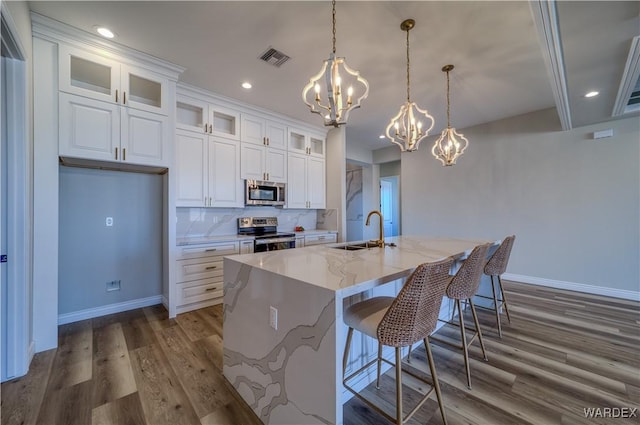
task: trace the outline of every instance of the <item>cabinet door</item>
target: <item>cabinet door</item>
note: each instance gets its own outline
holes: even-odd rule
[[[121,72],[122,105],[137,109],[160,114],[168,115],[169,106],[167,102],[168,92],[168,79],[161,75],[145,69],[130,66],[122,65]]]
[[[268,147],[265,152],[266,153],[265,164],[265,171],[267,174],[267,180],[275,182],[287,182],[287,155],[286,151],[277,149],[272,149]]]
[[[321,136],[310,135],[308,139],[309,154],[316,157],[321,158],[325,158],[325,138]]]
[[[265,152],[265,147],[242,142],[241,145],[241,179],[264,180],[267,179],[264,172]]]
[[[208,122],[210,129],[210,134],[217,136],[235,140],[240,140],[240,112],[218,105],[211,104],[213,105],[209,105],[209,118]]]
[[[207,144],[208,135],[178,130],[176,133],[175,160],[176,172],[176,206],[181,207],[200,207],[205,206],[205,198],[207,196]]]
[[[306,155],[288,153],[288,173],[287,196],[286,202],[287,204],[287,208],[307,208],[306,185],[306,167],[307,159]]]
[[[240,160],[239,143],[234,141],[220,140],[212,139],[209,143],[208,179],[209,195],[212,198],[210,206],[217,207],[243,207],[244,205],[242,180],[240,178]]]
[[[182,96],[179,96],[176,103],[176,128],[202,133],[208,133],[208,103]]]
[[[119,147],[120,135],[120,109],[118,105],[65,93],[59,93],[59,155],[66,156],[111,161],[119,160],[121,156],[116,157],[116,151]]]
[[[161,115],[125,107],[121,108],[121,139],[120,143],[122,150],[120,159],[124,162],[147,165],[164,166],[168,166],[169,144],[169,132],[168,117]]]
[[[120,102],[121,92],[116,93],[120,86],[120,64],[113,60],[72,47],[60,43],[59,48],[59,87],[61,91],[112,103]]]
[[[256,145],[266,145],[265,119],[248,114],[243,113],[241,119],[241,139],[243,143],[250,143]]]
[[[314,157],[309,157],[307,165],[307,197],[309,202],[308,207],[316,209],[325,208],[326,202],[325,192],[326,188],[325,177],[325,161]]]
[[[307,154],[307,136],[302,131],[294,129],[289,129],[288,134],[288,152],[295,152],[303,154]]]
[[[278,149],[287,150],[287,127],[283,124],[271,121],[266,121],[266,136],[268,140],[268,147],[274,149]]]

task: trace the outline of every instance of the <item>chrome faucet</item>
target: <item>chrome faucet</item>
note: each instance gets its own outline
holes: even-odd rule
[[[384,248],[384,238],[383,221],[383,217],[381,212],[376,210],[374,210],[370,212],[369,213],[366,220],[365,225],[368,226],[370,225],[370,219],[372,215],[377,214],[379,217],[379,239],[374,241],[377,245],[379,247]]]

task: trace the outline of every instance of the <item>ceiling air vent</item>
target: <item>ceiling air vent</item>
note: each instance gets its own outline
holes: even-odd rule
[[[276,67],[280,67],[282,65],[291,58],[282,52],[270,47],[263,53],[258,58]]]

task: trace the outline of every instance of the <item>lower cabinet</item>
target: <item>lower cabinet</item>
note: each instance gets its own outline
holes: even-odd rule
[[[337,233],[333,232],[327,232],[325,233],[317,233],[304,235],[302,234],[296,235],[295,246],[297,248],[301,248],[306,246],[310,246],[322,244],[329,244],[337,242]]]
[[[223,256],[240,254],[239,241],[221,242],[197,245],[192,245],[181,247],[177,257],[176,280],[176,313],[180,313],[223,302]]]

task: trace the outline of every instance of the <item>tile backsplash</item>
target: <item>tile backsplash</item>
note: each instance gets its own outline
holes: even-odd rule
[[[267,207],[247,207],[245,208],[177,208],[176,213],[177,217],[176,230],[176,238],[185,238],[232,235],[237,233],[237,219],[241,217],[278,217],[278,231],[291,232],[297,226],[302,226],[307,230],[317,229],[332,230],[337,230],[337,210],[308,210],[286,209]]]

